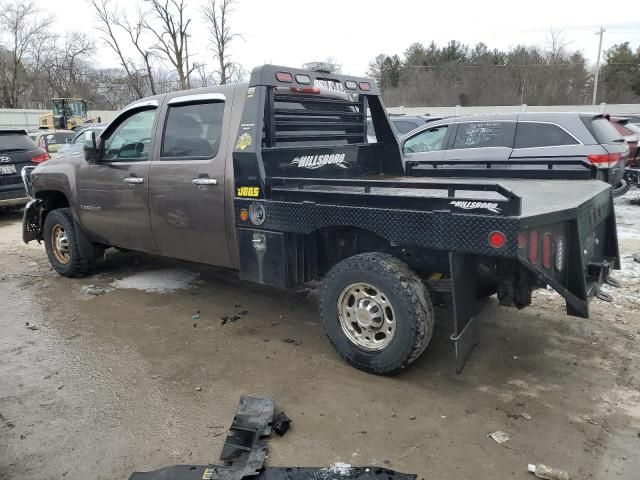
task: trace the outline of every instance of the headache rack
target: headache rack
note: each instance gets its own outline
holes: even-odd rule
[[[496,205],[492,210],[484,211],[482,215],[507,216],[520,216],[522,211],[522,198],[508,188],[498,183],[476,183],[457,181],[444,183],[404,180],[339,179],[279,177],[268,177],[267,182],[270,199],[278,201],[313,202],[328,204],[385,208],[398,208],[425,211],[451,211],[453,206],[491,203]]]
[[[364,143],[366,139],[366,97],[362,95],[349,94],[343,91],[314,87],[303,88],[299,87],[273,87],[268,90],[265,107],[265,125],[263,143],[263,148],[273,148],[299,145],[303,143],[307,145],[339,145]]]

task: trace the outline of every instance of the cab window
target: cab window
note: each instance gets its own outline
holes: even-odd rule
[[[424,130],[408,139],[404,142],[403,153],[420,153],[441,150],[444,148],[444,142],[448,126],[449,125],[440,125]]]
[[[104,141],[103,160],[108,161],[140,161],[148,159],[150,142],[154,120],[156,113],[156,109],[150,109],[137,112],[127,118],[121,123],[117,127]]]
[[[225,103],[220,101],[215,102],[197,103],[185,105],[169,106],[163,140],[161,158],[199,159],[211,158],[216,155],[220,147]]]

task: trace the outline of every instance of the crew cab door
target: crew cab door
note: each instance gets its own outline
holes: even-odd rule
[[[79,218],[82,229],[91,240],[109,245],[140,251],[153,252],[155,248],[149,217],[148,193],[149,155],[154,145],[152,132],[157,121],[157,101],[152,100],[124,112],[102,133],[99,149],[99,157],[94,163],[82,162],[77,171],[77,183]]]
[[[156,138],[158,143],[150,171],[150,217],[156,243],[161,255],[222,266],[232,266],[225,226],[225,169],[232,97],[235,86],[220,87],[220,92],[178,96],[168,99],[163,110],[164,126],[158,129]]]

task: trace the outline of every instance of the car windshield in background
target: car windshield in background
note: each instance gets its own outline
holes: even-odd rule
[[[624,141],[623,140],[620,134],[611,123],[610,121],[603,117],[581,117],[582,120],[587,128],[599,144],[607,144]]]
[[[22,133],[12,132],[0,132],[0,151],[5,152],[9,151],[30,150],[34,150],[38,148],[36,144],[26,135]]]

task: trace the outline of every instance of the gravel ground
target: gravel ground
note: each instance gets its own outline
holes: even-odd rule
[[[176,463],[207,463],[216,461],[240,394],[270,394],[294,421],[286,436],[269,440],[269,466],[326,466],[332,464],[377,465],[418,474],[419,478],[474,479],[531,478],[526,463],[543,463],[568,470],[575,479],[637,479],[640,468],[640,334],[640,266],[630,255],[640,251],[640,207],[629,204],[636,192],[616,201],[624,271],[616,273],[624,288],[608,290],[616,297],[613,305],[594,300],[590,321],[565,316],[561,299],[551,291],[536,292],[533,306],[522,311],[499,307],[493,298],[481,315],[481,340],[461,376],[453,374],[446,322],[449,311],[437,311],[441,323],[426,353],[409,369],[395,377],[377,377],[357,371],[340,360],[321,333],[314,291],[282,292],[241,282],[233,272],[110,250],[105,261],[90,278],[65,279],[50,270],[42,246],[21,244],[21,218],[15,214],[0,215],[1,295],[0,334],[0,479],[126,479],[132,471],[153,469]],[[501,446],[486,436],[495,431],[508,432],[510,440]],[[222,323],[221,316],[238,319]]]

